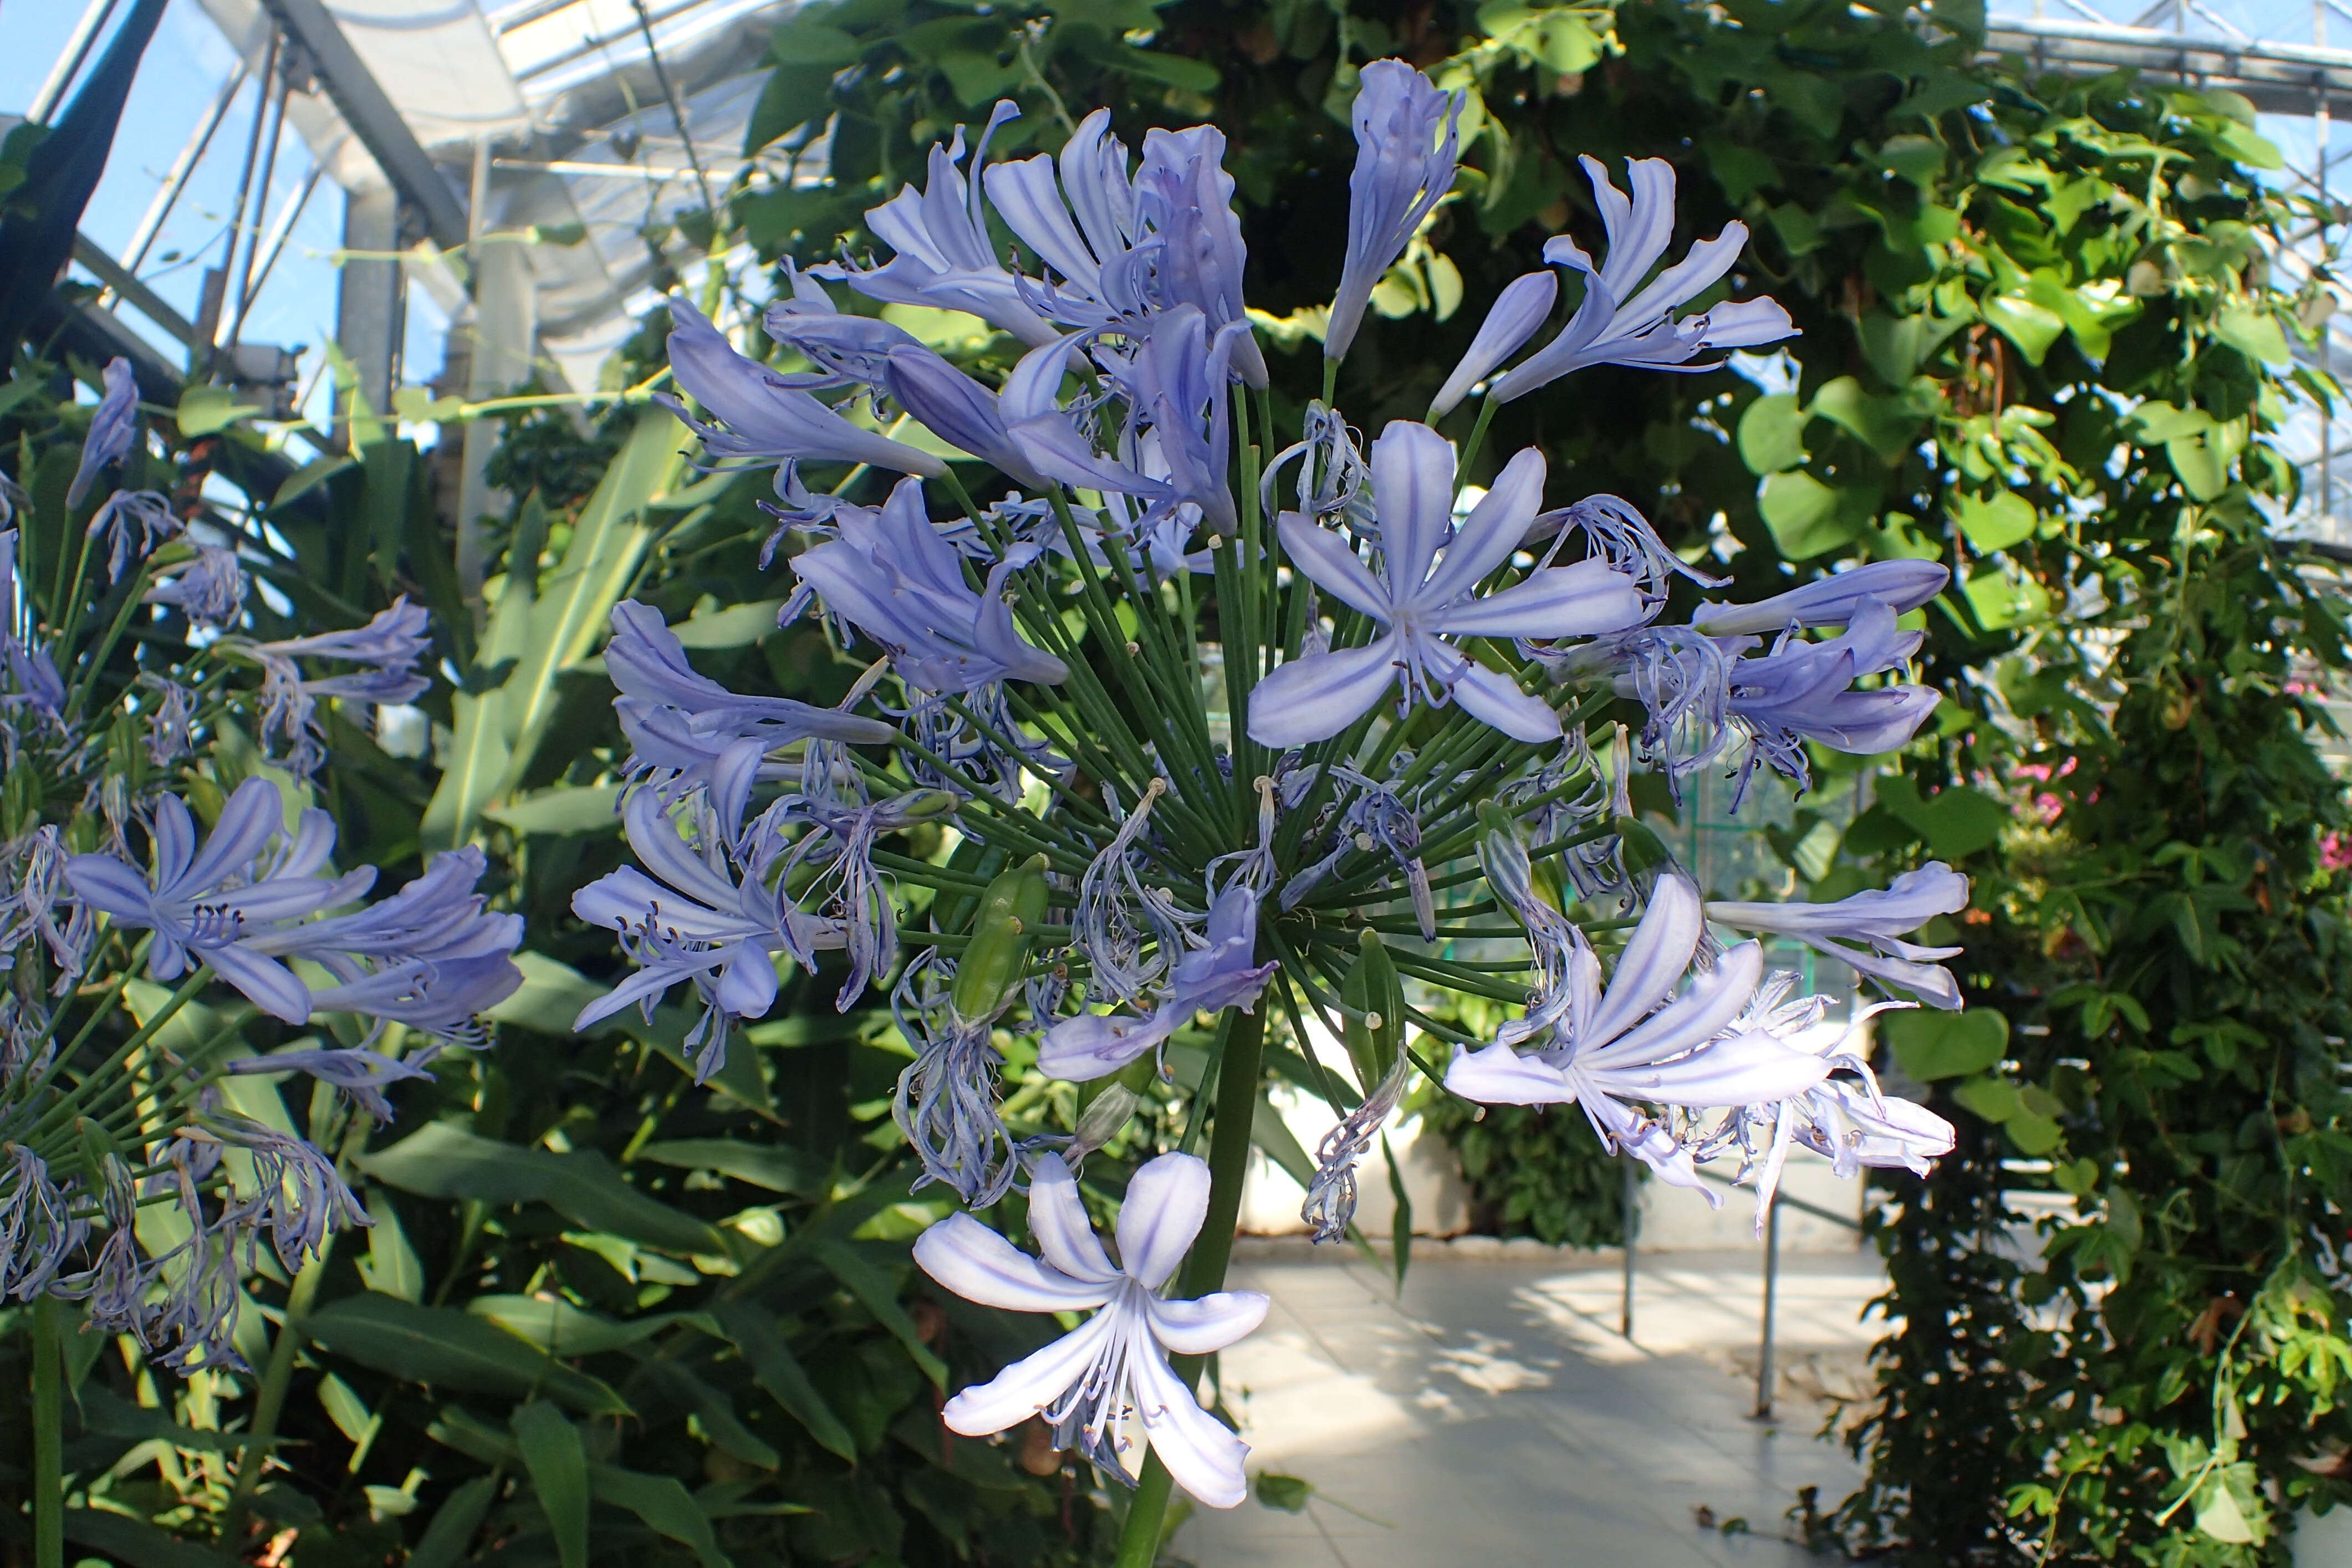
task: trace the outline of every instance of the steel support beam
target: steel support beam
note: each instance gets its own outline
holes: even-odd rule
[[[468,225],[464,206],[320,0],[261,0],[287,36],[306,49],[331,99],[397,191],[421,213],[427,235],[439,246],[451,250],[466,244]]]
[[[404,334],[406,278],[404,264],[387,255],[402,248],[399,223],[401,202],[393,191],[378,188],[347,193],[343,234],[344,250],[360,254],[346,258],[341,271],[336,334],[340,346],[355,369],[358,391],[379,416],[389,411]],[[338,407],[339,417],[350,411]]]
[[[2048,69],[2082,71],[2134,68],[2154,75],[2181,77],[2235,90],[2266,111],[2305,115],[2332,95],[2352,98],[2352,49],[2289,42],[2200,37],[2151,27],[1996,14],[1987,18],[1988,52],[2023,56]]]

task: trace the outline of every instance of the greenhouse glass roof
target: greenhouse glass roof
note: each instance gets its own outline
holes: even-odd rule
[[[189,364],[195,341],[236,346],[240,378],[279,379],[289,409],[323,397],[328,342],[340,340],[380,400],[404,382],[504,386],[534,377],[550,390],[588,392],[646,303],[665,225],[742,173],[742,136],[766,78],[764,32],[800,0],[173,0],[126,110],[123,133],[87,219],[79,262],[124,336],[143,342],[157,365]],[[2244,94],[2285,156],[2281,185],[2340,202],[2352,189],[2337,114],[2352,105],[2352,6],[2333,0],[1991,0],[1991,46],[2053,68],[2090,72],[2125,66]],[[0,110],[39,114],[62,99],[131,5],[128,0],[54,0],[8,7],[9,50],[0,51]],[[2352,545],[2352,451],[2343,430],[2311,417],[2295,435],[2313,480],[2297,528]],[[2281,265],[2293,270],[2328,265],[2343,229],[2316,224]],[[776,152],[765,178],[821,177],[822,153],[790,165]],[[2352,329],[2339,315],[2330,366],[2352,364]]]

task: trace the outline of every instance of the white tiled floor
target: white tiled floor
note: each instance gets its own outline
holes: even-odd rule
[[[1275,1302],[1265,1327],[1224,1356],[1226,1388],[1254,1449],[1251,1466],[1310,1480],[1318,1493],[1300,1515],[1247,1503],[1228,1513],[1197,1512],[1176,1537],[1176,1555],[1202,1568],[1770,1568],[1817,1562],[1787,1540],[1784,1516],[1800,1485],[1816,1485],[1826,1506],[1850,1491],[1859,1473],[1839,1447],[1813,1437],[1827,1406],[1790,1390],[1775,1423],[1751,1420],[1759,1280],[1756,1252],[1651,1255],[1643,1260],[1633,1344],[1619,1338],[1616,1255],[1564,1254],[1535,1260],[1449,1257],[1434,1247],[1415,1259],[1400,1301],[1386,1273],[1352,1256],[1305,1259],[1286,1251],[1238,1261],[1233,1285],[1269,1291]],[[1780,1342],[1801,1388],[1853,1377],[1876,1326],[1859,1322],[1862,1304],[1884,1287],[1873,1256],[1784,1257]],[[1717,1521],[1746,1519],[1753,1533],[1727,1536],[1696,1522],[1703,1508]]]

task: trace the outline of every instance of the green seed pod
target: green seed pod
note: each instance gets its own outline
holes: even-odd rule
[[[1367,927],[1360,935],[1359,957],[1342,981],[1341,1001],[1358,1015],[1345,1018],[1345,1042],[1361,1090],[1368,1095],[1383,1081],[1399,1058],[1403,1032],[1404,1003],[1400,978],[1379,935]]]
[[[970,940],[960,960],[950,999],[952,1011],[963,1024],[980,1024],[992,1019],[1007,1006],[1024,972],[1031,944],[1047,909],[1046,859],[1041,854],[993,879],[981,897]]]

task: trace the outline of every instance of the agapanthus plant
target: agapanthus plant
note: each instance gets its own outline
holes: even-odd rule
[[[793,272],[761,326],[790,355],[773,367],[679,305],[671,362],[713,467],[774,465],[791,617],[814,615],[874,670],[837,710],[730,692],[699,674],[648,606],[620,607],[610,659],[633,746],[625,821],[641,862],[581,891],[578,913],[619,932],[639,968],[583,1019],[689,986],[703,1012],[690,1041],[706,1072],[722,1061],[732,1027],[774,1006],[779,966],[849,967],[838,1004],[885,991],[910,1051],[896,1115],[929,1180],[978,1209],[1024,1189],[1042,1266],[961,1214],[927,1235],[917,1255],[942,1287],[1000,1306],[1102,1309],[1086,1327],[947,1407],[958,1431],[996,1432],[1036,1416],[1109,1477],[1138,1481],[1124,1562],[1148,1562],[1171,1479],[1219,1507],[1239,1500],[1244,1449],[1195,1419],[1192,1353],[1229,1343],[1256,1315],[1219,1291],[1264,1075],[1273,1059],[1339,1116],[1307,1206],[1318,1237],[1348,1234],[1360,1160],[1417,1074],[1477,1098],[1580,1103],[1602,1143],[1687,1186],[1715,1159],[1766,1189],[1794,1143],[1856,1165],[1933,1157],[1949,1129],[1881,1092],[1858,1050],[1820,1048],[1820,1004],[1788,1000],[1760,946],[1708,931],[1788,933],[1936,1006],[1956,1002],[1935,950],[1898,939],[1966,895],[1948,871],[1822,909],[1717,904],[1628,820],[1631,770],[1805,776],[1808,745],[1874,753],[1906,742],[1935,700],[1898,676],[1916,641],[1896,620],[1941,588],[1941,568],[1869,567],[1761,604],[1666,614],[1678,579],[1713,584],[1616,497],[1569,497],[1538,450],[1507,455],[1481,493],[1468,488],[1493,406],[1597,363],[1694,371],[1790,331],[1769,298],[1719,302],[1745,237],[1735,225],[1652,277],[1675,235],[1671,171],[1637,162],[1629,196],[1591,164],[1609,244],[1599,262],[1564,236],[1546,252],[1580,292],[1565,328],[1489,388],[1486,380],[1544,329],[1559,281],[1513,285],[1439,402],[1485,399],[1466,441],[1401,419],[1364,439],[1325,396],[1282,421],[1241,297],[1244,256],[1216,131],[1152,131],[1137,162],[1097,113],[1053,157],[992,164],[961,135],[868,224],[895,251]],[[1361,327],[1361,302],[1452,184],[1459,105],[1406,65],[1368,66],[1332,361]],[[1186,1107],[1178,1149],[1134,1175],[1115,1268],[1089,1237],[1073,1166],[1102,1149],[1157,1073]],[[1019,340],[1019,364],[984,382],[857,300],[971,311]],[[1011,1052],[1081,1088],[1068,1131],[1005,1122],[1000,1079]],[[1498,1037],[1465,1034],[1447,992],[1507,1006]],[[915,823],[950,826],[947,850],[919,857],[899,833]],[[819,464],[856,462],[831,494],[811,487]],[[1618,724],[1626,699],[1647,709],[1637,746]],[[1189,1244],[1181,1301],[1158,1299]]]
[[[47,1355],[65,1301],[90,1332],[131,1335],[174,1370],[241,1365],[258,1321],[240,1315],[254,1274],[315,1266],[336,1229],[370,1222],[337,1166],[351,1116],[390,1118],[389,1086],[424,1074],[444,1048],[481,1043],[477,1016],[519,986],[520,919],[487,912],[479,850],[438,855],[400,890],[370,901],[376,870],[338,864],[335,821],[310,800],[329,704],[362,724],[373,706],[416,696],[430,638],[424,612],[399,601],[362,627],[270,640],[257,636],[248,598],[259,530],[200,501],[182,514],[162,492],[129,487],[158,464],[143,433],[130,365],[110,364],[63,515],[36,516],[24,492],[0,479],[0,1297],[36,1304]],[[310,1123],[318,1143],[251,1113],[232,1079],[302,1074],[335,1092]],[[21,537],[48,541],[47,553],[20,558]]]

